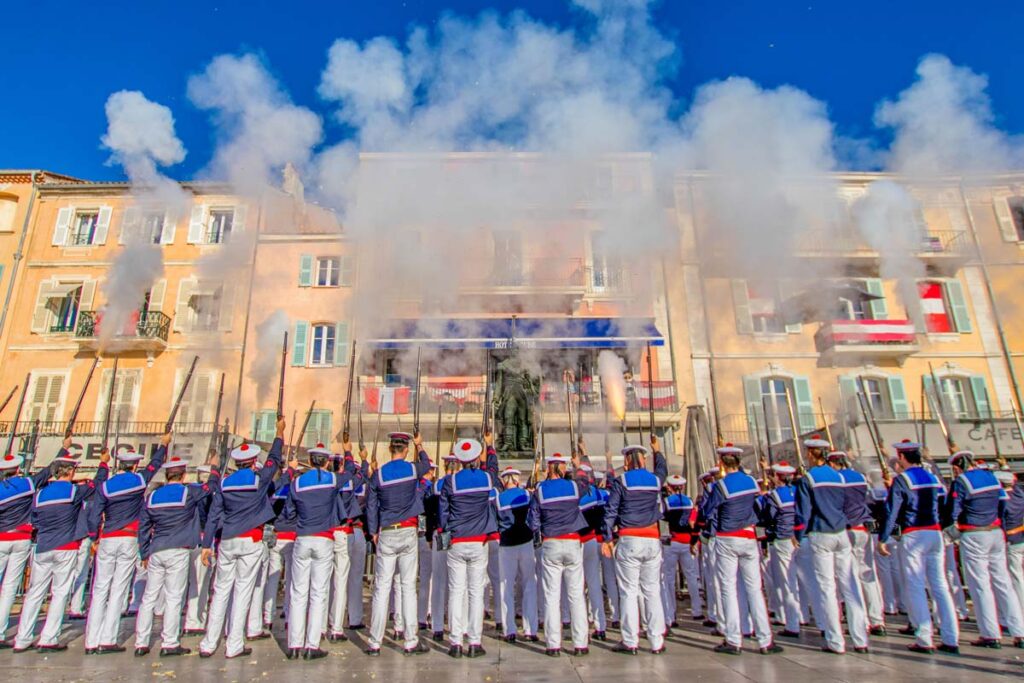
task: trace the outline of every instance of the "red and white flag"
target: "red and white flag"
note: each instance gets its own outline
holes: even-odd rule
[[[920,282],[918,286],[921,302],[922,311],[928,332],[933,333],[946,333],[954,331],[950,317],[946,308],[942,284],[934,282]]]

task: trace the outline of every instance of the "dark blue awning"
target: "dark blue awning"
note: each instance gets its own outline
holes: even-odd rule
[[[392,321],[385,334],[366,340],[369,347],[379,349],[401,349],[418,346],[448,349],[479,348],[503,349],[514,348],[562,349],[575,348],[622,348],[648,343],[662,347],[664,340],[652,318],[581,318],[491,318],[469,319],[409,319]]]

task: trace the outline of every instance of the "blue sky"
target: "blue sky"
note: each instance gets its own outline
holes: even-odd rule
[[[70,2],[15,3],[6,8],[0,34],[6,60],[0,77],[0,128],[3,132],[0,167],[49,169],[96,180],[123,178],[121,167],[105,165],[108,155],[98,142],[105,129],[104,102],[114,90],[137,89],[173,110],[178,134],[189,151],[184,162],[167,170],[173,178],[190,178],[208,163],[215,143],[207,113],[197,110],[185,96],[186,80],[219,54],[252,51],[260,55],[296,101],[324,116],[328,141],[335,141],[343,132],[328,122],[330,108],[315,95],[329,46],[337,37],[360,41],[384,34],[402,40],[412,24],[430,25],[445,11],[471,16],[486,8],[504,12],[519,8],[538,19],[557,26],[570,26],[580,18],[559,0],[472,2],[465,0],[391,0],[319,2],[250,0],[246,2],[150,1],[108,1],[98,3]],[[700,83],[743,74],[766,87],[789,83],[826,102],[840,134],[856,137],[874,136],[884,145],[885,138],[870,123],[877,101],[893,97],[912,82],[915,64],[923,54],[938,51],[988,77],[997,126],[1012,133],[1024,133],[1024,89],[1021,85],[1021,28],[1024,24],[1024,2],[1000,2],[981,12],[969,3],[948,0],[839,2],[742,0],[727,2],[664,0],[654,9],[658,27],[678,44],[683,65],[669,85],[684,108]]]

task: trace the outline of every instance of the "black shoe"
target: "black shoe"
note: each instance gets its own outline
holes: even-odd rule
[[[69,647],[65,644],[58,643],[53,645],[37,645],[35,649],[39,652],[57,652],[66,651]],[[122,647],[119,651],[123,652],[127,649]]]
[[[504,632],[503,625],[503,624],[499,622],[498,621],[495,625],[495,630],[500,633]]]
[[[199,657],[202,658],[208,658],[212,657],[214,653],[201,650],[199,652]]]
[[[860,654],[868,654],[869,652],[869,648],[865,646],[866,647],[855,647],[853,648],[855,653]]]
[[[826,645],[820,648],[822,652],[823,652],[835,655],[842,655],[846,653],[832,649]]]
[[[333,632],[328,632],[327,640],[332,643],[343,642],[348,641],[348,636],[341,632],[335,632],[331,631]]]
[[[98,654],[98,648],[85,648],[84,650],[84,654],[87,655],[93,655]]]
[[[620,630],[620,621],[616,620],[615,620],[610,623],[610,628],[618,630],[619,628]]]
[[[511,643],[515,643],[517,640],[517,635],[515,634],[508,634],[510,635],[503,636],[503,638],[504,642]]]
[[[887,631],[885,625],[877,625],[869,627],[869,635],[874,636],[883,637],[887,636]]]
[[[913,643],[906,646],[909,651],[924,654],[935,654],[935,648],[933,647],[922,646],[917,643]]]
[[[607,636],[605,631],[594,631],[591,637],[593,640],[602,641],[602,642],[607,640]]]
[[[177,656],[187,655],[191,653],[191,649],[180,646],[169,648],[161,648],[159,655],[160,657]]]
[[[759,653],[763,655],[767,655],[776,654],[783,652],[784,648],[773,642],[767,646],[759,648]]]
[[[717,627],[717,622],[711,619],[704,619],[702,622],[702,626],[709,628],[713,628]]]
[[[286,659],[292,660],[300,658],[302,654],[302,648],[296,648],[289,648],[286,652]]]
[[[960,650],[958,646],[952,645],[940,644],[937,648],[938,651],[946,654],[958,656],[960,655]]]
[[[1002,645],[1000,640],[982,637],[969,643],[975,647],[994,649],[1001,649]]]
[[[0,640],[0,650],[5,649],[10,649],[13,647],[13,643],[10,641],[4,640]]]
[[[659,655],[664,654],[666,649],[664,645],[662,647],[654,649],[651,650],[651,654],[654,655]]]
[[[430,648],[426,644],[422,642],[418,642],[414,647],[404,649],[403,652],[406,655],[413,655],[422,654],[430,652]]]
[[[186,636],[194,636],[205,635],[205,629],[185,629],[182,633]]]
[[[374,657],[380,657],[380,648],[369,647],[364,651],[366,655]]]
[[[536,634],[533,634],[529,635],[522,636],[525,641],[534,643],[539,642],[539,638]]]
[[[311,660],[323,658],[327,656],[328,652],[320,648],[310,648],[303,651],[302,658],[306,660]]]
[[[587,656],[589,653],[589,647],[583,647],[581,648],[574,648],[572,655],[578,657]]]
[[[463,657],[463,649],[461,645],[451,645],[448,650],[447,654],[451,657],[457,659]]]
[[[678,621],[673,620],[669,626],[669,628],[674,628],[678,627]]]
[[[612,651],[618,653],[632,655],[638,655],[638,647],[631,647],[622,642],[621,642],[613,647]]]
[[[486,652],[482,646],[478,644],[470,644],[466,651],[466,657],[471,658],[475,658],[480,657],[486,655]]]
[[[227,659],[232,659],[250,656],[252,653],[252,649],[248,647],[244,647],[238,654],[231,656],[226,656]]]
[[[552,657],[559,657],[561,653],[561,648],[545,648],[545,655]]]
[[[432,634],[432,639],[436,642],[443,642],[444,636],[443,631],[433,631]]]
[[[722,642],[722,643],[714,647],[713,651],[720,654],[736,655],[740,655],[742,651],[740,647],[732,645],[726,642]]]
[[[357,624],[355,625],[351,625],[349,626],[349,630],[353,630],[357,631],[365,629],[365,625],[363,624]]]
[[[24,653],[29,651],[33,649],[32,645],[24,648],[19,648],[15,646],[12,646],[12,652],[16,654]]]
[[[1013,641],[1013,647],[1020,649],[1024,649],[1024,637],[1016,637]]]
[[[72,613],[67,614],[67,619],[73,621],[85,620],[88,616],[86,614]]]
[[[97,648],[97,654],[102,654],[121,653],[126,652],[127,648],[116,644],[112,645],[102,645]]]
[[[150,651],[150,647],[137,647],[134,651],[134,657],[142,657],[148,655]]]
[[[916,635],[916,628],[912,624],[908,624],[908,625],[900,629],[899,629],[898,633],[902,635]]]
[[[428,624],[425,622],[419,622],[418,624],[418,628],[421,632],[422,631],[428,630]]]
[[[781,630],[783,631],[776,632],[776,636],[780,637],[789,638],[799,638],[801,634],[797,631]]]
[[[271,633],[267,631],[262,631],[256,635],[250,636],[246,636],[246,641],[256,641],[261,640],[268,639],[272,637]]]

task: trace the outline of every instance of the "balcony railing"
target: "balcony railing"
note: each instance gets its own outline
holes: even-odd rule
[[[909,320],[836,320],[823,323],[815,335],[816,349],[823,354],[830,354],[831,356],[903,358],[919,351],[915,326]]]
[[[582,259],[549,258],[519,259],[500,254],[495,259],[493,267],[487,272],[479,273],[473,271],[464,275],[461,283],[464,288],[537,288],[541,289],[564,288],[581,289],[585,284],[585,271]]]
[[[170,328],[171,319],[164,313],[157,311],[148,311],[144,313],[136,312],[116,337],[128,339],[153,340],[167,341]],[[82,339],[91,339],[99,336],[102,319],[102,312],[92,311],[83,311],[79,313],[75,336]]]
[[[67,425],[66,420],[34,421],[22,419],[18,421],[17,433],[23,435],[37,433],[41,436],[63,436]],[[110,436],[114,436],[115,432],[125,435],[150,434],[163,434],[166,424],[162,421],[133,421],[110,425]],[[180,434],[200,434],[213,433],[213,422],[175,422],[174,431]],[[91,435],[102,434],[104,425],[103,421],[76,421],[73,432],[77,435]],[[0,423],[0,435],[9,435],[12,423],[8,420]]]

